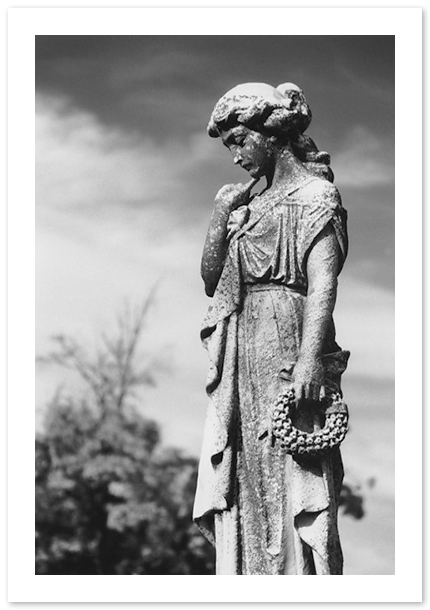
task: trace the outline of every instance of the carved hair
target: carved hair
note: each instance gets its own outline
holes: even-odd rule
[[[314,141],[308,136],[303,135],[312,120],[312,114],[301,89],[293,83],[283,83],[276,88],[264,83],[246,83],[237,86],[230,90],[217,102],[211,116],[208,126],[208,134],[212,137],[219,137],[221,133],[237,125],[242,125],[269,137],[275,137],[278,142],[289,143],[295,156],[304,163],[310,172],[327,179],[333,182],[333,171],[329,168],[330,158],[328,153],[319,151]]]

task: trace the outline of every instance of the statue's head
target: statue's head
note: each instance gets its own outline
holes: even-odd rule
[[[311,121],[312,115],[301,89],[292,83],[285,83],[275,88],[268,84],[262,83],[245,83],[237,86],[227,92],[217,103],[212,113],[208,126],[208,132],[211,137],[219,137],[221,133],[237,125],[241,125],[267,136],[272,136],[284,140],[295,139],[306,130]]]
[[[312,114],[301,89],[293,83],[285,83],[275,87],[265,83],[247,83],[238,85],[222,96],[215,106],[208,125],[208,132],[211,137],[221,137],[225,144],[232,134],[234,140],[251,131],[251,148],[260,150],[264,148],[263,155],[270,156],[274,150],[287,146],[298,159],[306,164],[309,170],[316,174],[332,181],[333,175],[329,167],[330,157],[327,153],[318,151],[316,144],[309,136],[303,135],[312,120]],[[247,169],[241,161],[234,161],[239,163]]]

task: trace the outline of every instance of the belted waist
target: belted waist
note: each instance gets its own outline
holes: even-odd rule
[[[245,283],[244,287],[245,289],[245,295],[252,292],[269,291],[274,291],[272,290],[288,292],[297,295],[306,296],[306,292],[304,288],[287,286],[288,285],[273,283]]]

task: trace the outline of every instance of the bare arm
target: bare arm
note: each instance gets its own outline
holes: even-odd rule
[[[302,341],[298,360],[293,373],[293,380],[296,399],[305,398],[318,400],[324,384],[324,373],[321,358],[324,341],[335,303],[337,294],[337,276],[339,260],[339,247],[332,227],[326,227],[318,237],[308,257],[307,265],[308,285],[308,294],[305,305],[302,334]]]
[[[227,232],[228,233],[227,223],[231,212],[240,206],[248,203],[251,189],[256,184],[257,180],[253,179],[245,184],[232,184],[226,185],[220,189],[215,198],[214,208],[205,242],[201,264],[201,274],[205,284],[205,288],[207,296],[213,296],[223,268],[228,246]]]

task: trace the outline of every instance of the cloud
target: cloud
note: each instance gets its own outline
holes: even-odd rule
[[[385,45],[384,52],[384,56],[381,62],[377,68],[377,75],[372,74],[371,70],[365,69],[360,73],[349,65],[342,56],[338,56],[335,61],[336,68],[343,81],[343,87],[348,84],[361,101],[362,104],[370,99],[381,104],[385,111],[389,108],[392,109],[394,105],[394,63],[392,53],[388,50],[394,41]],[[372,37],[374,45],[376,43],[380,49],[381,40],[377,41],[376,37]]]
[[[180,47],[181,37],[170,44],[168,36],[154,41],[147,46],[135,50],[135,54],[122,57],[121,55],[114,57],[109,68],[109,76],[111,85],[115,87],[124,87],[129,90],[131,86],[145,85],[147,89],[153,89],[155,83],[161,95],[172,86],[187,85],[196,87],[201,86],[202,79],[207,76],[207,72],[213,65],[213,59],[201,49],[198,51]]]
[[[130,134],[119,129],[102,124],[93,114],[72,107],[65,98],[38,95],[36,101],[36,193],[38,206],[79,206],[84,207],[112,203],[140,203],[168,200],[178,188],[187,172],[208,161],[211,154],[211,146],[205,133],[192,134],[185,140],[170,139],[160,144],[153,138]]]
[[[382,288],[351,276],[340,277],[338,297],[335,312],[335,319],[337,330],[338,340],[342,347],[351,351],[351,357],[348,370],[355,375],[360,375],[378,379],[394,379],[394,293],[390,290]]]
[[[161,181],[165,186],[169,181],[169,175],[164,168],[160,152],[150,141],[141,143],[133,140],[116,129],[103,126],[88,112],[78,112],[68,107],[65,100],[38,98],[36,110],[36,177],[38,206],[78,204],[86,206],[109,201],[120,200],[134,201],[142,198],[142,192],[149,198],[157,196],[160,190],[159,185]]]
[[[341,187],[350,187],[363,189],[378,186],[386,186],[393,185],[395,173],[393,157],[394,151],[393,141],[386,137],[377,137],[365,127],[356,126],[347,136],[339,149],[332,154],[333,164],[336,170],[336,183]]]

